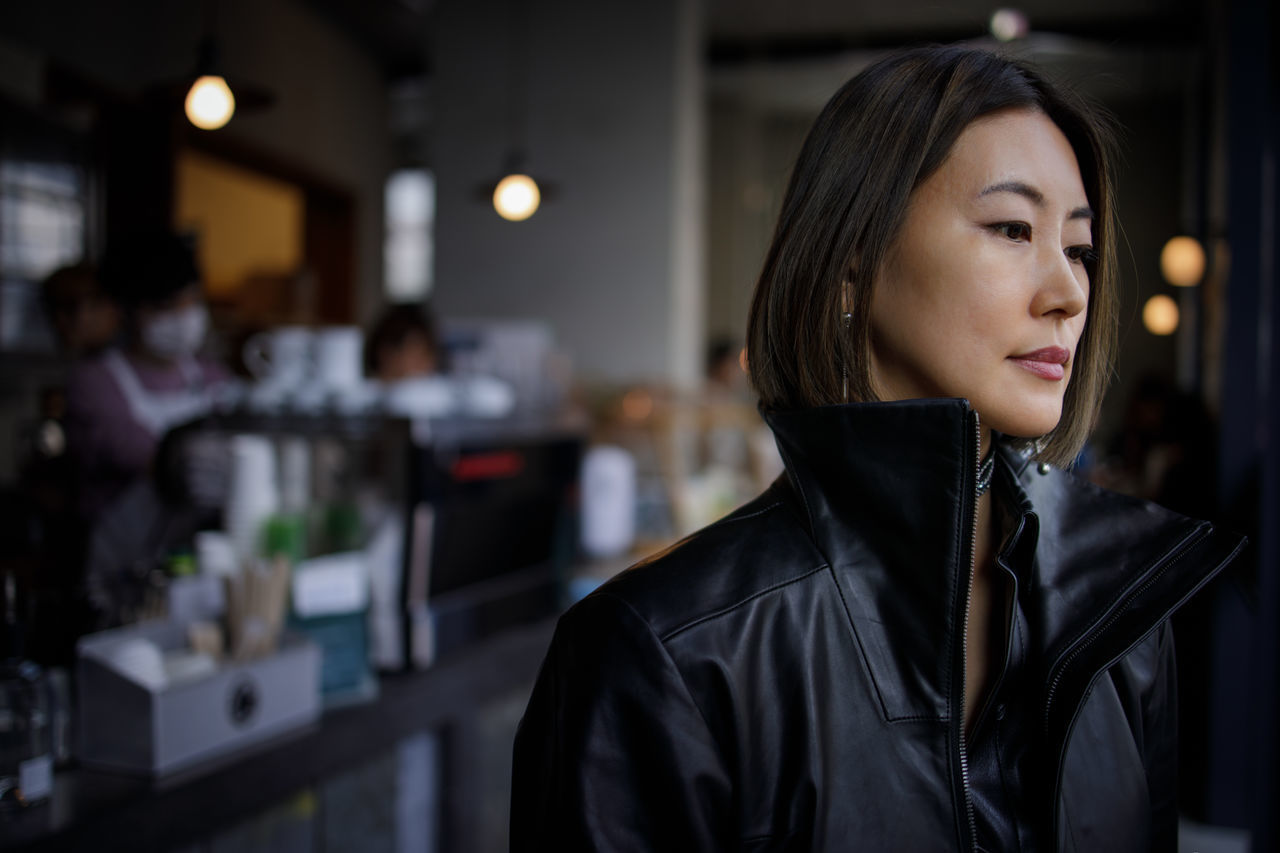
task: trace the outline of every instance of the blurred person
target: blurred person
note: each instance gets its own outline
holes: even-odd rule
[[[754,296],[748,326],[749,376],[786,462],[786,474],[745,507],[612,579],[562,616],[515,739],[511,835],[513,850],[1173,850],[1177,833],[1177,725],[1170,615],[1240,551],[1241,538],[1134,498],[1105,491],[1064,472],[1089,434],[1110,373],[1117,311],[1110,131],[1097,111],[1026,64],[983,50],[955,45],[894,52],[855,76],[826,104],[801,150]]]
[[[5,493],[10,530],[5,542],[11,559],[28,562],[30,573],[20,581],[25,592],[28,623],[26,645],[29,657],[46,664],[66,666],[74,665],[76,640],[93,622],[86,595],[83,573],[89,531],[79,511],[80,471],[67,452],[66,426],[67,392],[65,378],[39,389],[38,416],[23,439],[16,486]],[[40,301],[59,354],[71,369],[119,341],[120,323],[119,309],[101,286],[95,266],[82,262],[58,268],[40,282]]]
[[[705,370],[705,385],[707,392],[715,396],[744,397],[746,390],[745,374],[738,359],[742,348],[731,339],[720,339],[713,342],[708,348]]]
[[[1102,463],[1094,466],[1091,477],[1105,487],[1149,500],[1188,515],[1211,515],[1216,508],[1216,431],[1207,408],[1196,395],[1180,391],[1168,380],[1153,373],[1141,377],[1127,401],[1121,428],[1108,448],[1108,454]]]
[[[109,244],[100,267],[100,279],[107,294],[121,307],[124,333],[122,343],[72,367],[67,394],[67,444],[79,475],[81,516],[90,529],[84,580],[101,625],[125,623],[138,614],[166,549],[187,537],[211,516],[226,494],[226,447],[183,428],[212,412],[219,391],[230,378],[224,367],[201,354],[210,323],[193,249],[184,238],[167,231],[133,233]]]
[[[43,280],[41,287],[41,301],[60,350],[72,358],[91,357],[116,342],[120,327],[120,314],[117,305],[105,293],[98,280],[95,268],[86,262],[58,268]]]
[[[387,307],[372,326],[365,343],[364,362],[366,375],[384,382],[388,382],[436,374],[444,368],[434,316],[427,305],[418,303],[401,303]]]
[[[68,446],[78,463],[82,479],[81,505],[87,517],[95,516],[109,500],[151,469],[158,445],[169,430],[211,412],[218,386],[229,378],[225,368],[200,354],[210,323],[192,248],[177,234],[161,232],[131,235],[108,247],[99,272],[103,287],[123,312],[124,338],[121,344],[75,366],[68,380],[67,404]]]

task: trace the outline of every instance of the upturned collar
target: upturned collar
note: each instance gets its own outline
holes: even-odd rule
[[[968,584],[978,449],[978,416],[961,398],[844,405],[764,414],[786,463],[788,479],[802,506],[814,542],[833,570],[873,670],[892,669],[909,694],[885,699],[888,716],[947,715],[947,695],[954,686]],[[1150,503],[1102,489],[1057,469],[1041,469],[1007,446],[997,442],[996,485],[1021,521],[1038,527],[1032,580],[1022,594],[1031,627],[1033,654],[1043,667],[1046,727],[1055,714],[1053,693],[1080,696],[1097,673],[1138,642],[1237,554],[1244,540]]]

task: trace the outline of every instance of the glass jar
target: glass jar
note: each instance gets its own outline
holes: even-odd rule
[[[42,669],[34,662],[18,659],[10,659],[0,663],[0,811],[23,808],[46,800],[52,792],[53,766],[49,706],[49,694]]]

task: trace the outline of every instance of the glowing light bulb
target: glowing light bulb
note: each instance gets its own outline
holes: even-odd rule
[[[1162,336],[1170,335],[1178,328],[1180,316],[1177,304],[1170,296],[1159,294],[1148,299],[1143,308],[1142,316],[1144,325],[1149,332],[1155,335]]]
[[[1030,28],[1029,21],[1026,15],[1019,10],[1007,8],[1002,8],[995,11],[991,17],[989,26],[992,34],[996,39],[1006,42],[1025,37],[1028,33]]]
[[[185,112],[190,122],[197,127],[207,130],[215,130],[224,126],[233,116],[235,108],[235,99],[225,80],[221,76],[206,75],[197,79],[189,91],[185,100]]]
[[[621,406],[624,416],[631,421],[644,421],[652,414],[654,407],[654,401],[652,396],[646,389],[638,388],[627,392],[622,399]]]
[[[1166,243],[1161,252],[1160,265],[1163,277],[1171,284],[1184,287],[1196,285],[1202,279],[1206,265],[1205,251],[1196,239],[1188,236],[1175,236]]]
[[[529,176],[522,174],[511,174],[502,179],[494,190],[493,203],[498,214],[509,221],[523,221],[533,215],[539,207],[541,195],[536,182]]]

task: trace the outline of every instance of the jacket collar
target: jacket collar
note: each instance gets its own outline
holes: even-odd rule
[[[952,716],[963,670],[963,610],[968,587],[974,487],[977,463],[977,417],[964,400],[926,400],[849,405],[765,413],[787,467],[789,479],[802,504],[814,542],[831,568],[876,683],[887,719]]]
[[[876,552],[904,569],[927,562],[935,586],[938,565],[950,566],[963,556],[959,553],[964,537],[954,533],[967,530],[970,523],[961,513],[968,506],[977,464],[977,419],[965,400],[947,399],[855,404],[782,412],[769,412],[764,416],[774,432],[790,478],[804,504],[812,534],[821,552],[836,566],[852,534],[869,540]]]
[[[962,655],[963,602],[967,593],[977,458],[977,416],[965,400],[943,399],[845,405],[765,414],[787,466],[788,477],[802,503],[814,542],[834,571],[861,637],[872,624],[888,623],[884,641],[893,645],[882,661],[925,692],[906,702],[918,714],[920,700],[943,715]],[[1000,446],[996,475],[1023,521],[1039,528],[1034,570],[1024,597],[1032,632],[1030,649],[1043,668],[1046,707],[1056,691],[1079,695],[1098,671],[1134,645],[1233,557],[1243,544],[1239,536],[1215,534],[1208,523],[1186,518],[1147,502],[1112,493],[1051,468],[1045,473],[1011,449]],[[873,669],[877,669],[874,648],[868,654]]]

